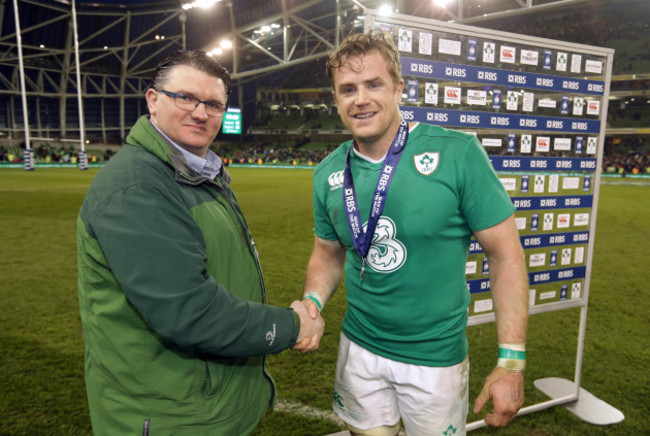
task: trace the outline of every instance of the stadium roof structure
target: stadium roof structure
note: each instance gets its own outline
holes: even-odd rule
[[[534,11],[544,8],[573,5],[587,0],[454,0],[446,7],[437,6],[433,0],[392,0],[200,0],[194,3],[197,7],[186,8],[183,1],[102,0],[91,2],[67,0],[0,0],[0,65],[14,67],[18,66],[18,56],[14,6],[18,5],[18,12],[24,67],[59,72],[69,70],[74,63],[75,30],[72,22],[75,11],[78,38],[79,60],[82,73],[135,77],[147,77],[159,61],[172,51],[184,48],[198,48],[211,51],[223,41],[230,41],[233,47],[218,55],[221,62],[231,70],[234,80],[325,56],[337,45],[340,38],[362,24],[359,19],[365,9],[379,9],[384,3],[393,4],[391,8],[403,14],[463,22],[474,22],[484,19]],[[4,72],[2,80],[10,89],[15,88],[11,73]],[[213,7],[200,7],[211,2]]]
[[[61,130],[65,133],[65,99],[77,97],[79,88],[84,97],[120,98],[121,129],[124,130],[124,98],[141,97],[147,89],[152,71],[163,58],[177,49],[191,48],[222,51],[214,56],[231,71],[241,101],[241,87],[256,77],[312,60],[326,57],[345,35],[363,27],[362,16],[367,9],[378,10],[385,3],[393,4],[389,8],[402,14],[466,23],[562,7],[573,7],[588,0],[448,0],[448,6],[440,6],[438,0],[198,0],[190,6],[179,0],[98,0],[93,2],[70,0],[0,0],[0,101],[4,106],[9,130],[18,130],[16,102],[9,96],[60,98]],[[204,8],[207,3],[212,3],[212,7]]]

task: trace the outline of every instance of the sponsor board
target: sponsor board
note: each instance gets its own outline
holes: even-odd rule
[[[557,101],[552,99],[544,98],[543,98],[538,101],[538,107],[555,109],[557,106]]]
[[[571,292],[571,299],[579,299],[581,295],[581,283],[579,282],[574,282],[576,283],[572,283]]]
[[[566,228],[570,227],[570,220],[571,214],[567,214],[563,213],[564,214],[558,214],[557,219],[556,227],[559,229],[562,228]]]
[[[502,139],[498,138],[482,138],[482,145],[485,147],[501,147],[502,145]]]
[[[589,115],[599,115],[600,111],[600,101],[596,100],[589,100],[586,102],[587,106],[586,113]]]
[[[505,191],[516,191],[517,182],[517,178],[502,178],[500,177],[499,179],[504,187]]]
[[[433,38],[432,34],[424,32],[420,32],[419,37],[419,54],[426,55],[431,55],[432,53]]]
[[[571,149],[572,142],[571,138],[555,138],[554,141],[554,150],[563,151],[570,151]]]
[[[478,48],[477,41],[473,39],[469,39],[471,40],[468,40],[468,44],[467,59],[471,61],[475,61],[477,60],[477,56]]]
[[[546,176],[537,174],[534,179],[534,192],[537,193],[543,193],[545,190],[545,177]]]
[[[438,46],[439,53],[447,54],[451,55],[460,56],[461,52],[461,42],[456,40],[452,40],[440,38],[439,41],[439,48]]]
[[[592,60],[587,59],[585,63],[585,72],[587,72],[597,74],[602,74],[603,72],[603,62]]]
[[[516,48],[511,46],[503,46],[503,44],[500,48],[500,62],[505,63],[510,63],[514,64],[516,60]]]
[[[515,221],[516,227],[518,230],[525,230],[526,228],[526,217],[515,217]]]
[[[527,89],[585,94],[603,96],[605,89],[604,81],[570,77],[559,76],[521,71],[513,71],[484,66],[470,65],[461,65],[449,62],[401,57],[401,64],[403,75],[410,76],[450,80],[461,79],[466,82],[493,85],[497,85]]]
[[[492,299],[486,299],[484,300],[476,300],[474,303],[474,312],[477,313],[491,311],[493,310],[493,304]]]
[[[578,213],[574,214],[574,221],[573,225],[576,226],[588,226],[589,224],[589,213]]]
[[[538,152],[546,152],[550,151],[550,148],[551,138],[546,136],[540,136],[536,137],[536,144],[535,151]]]
[[[571,72],[574,73],[579,73],[581,72],[582,64],[582,56],[578,54],[573,54],[571,58]]]
[[[544,215],[543,226],[543,230],[545,231],[549,231],[553,230],[554,217],[554,213],[545,213]]]
[[[445,93],[444,102],[447,104],[460,104],[461,102],[462,89],[459,87],[445,87]]]
[[[579,188],[580,186],[580,178],[578,177],[563,177],[562,182],[562,189],[565,190],[575,190]]]
[[[558,174],[554,174],[549,176],[549,185],[548,192],[551,193],[557,193],[559,188],[559,176]]]
[[[537,66],[538,65],[539,53],[538,51],[521,49],[520,54],[520,62],[521,64]]]
[[[467,91],[467,101],[468,105],[474,105],[487,106],[487,92],[478,90],[471,90],[471,89]]]
[[[413,31],[406,29],[398,29],[398,50],[406,52],[412,52],[413,36]]]
[[[536,253],[534,254],[530,254],[529,257],[529,267],[537,267],[544,266],[546,263],[546,254],[544,253]]]
[[[425,82],[425,103],[429,104],[438,105],[438,99],[439,89],[437,83]]]
[[[496,45],[495,43],[489,42],[484,42],[483,49],[483,62],[486,63],[495,63]]]

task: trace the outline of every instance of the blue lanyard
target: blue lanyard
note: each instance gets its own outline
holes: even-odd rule
[[[407,122],[402,120],[398,131],[385,158],[377,183],[372,201],[366,232],[362,226],[357,197],[350,165],[350,154],[354,144],[348,149],[344,174],[344,186],[343,197],[344,207],[355,250],[362,259],[361,280],[365,270],[365,264],[376,226],[385,206],[386,196],[396,169],[398,165],[408,138],[409,131]]]

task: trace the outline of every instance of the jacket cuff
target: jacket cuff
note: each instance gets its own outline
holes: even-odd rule
[[[294,321],[294,328],[292,334],[291,339],[289,343],[289,347],[292,347],[296,342],[299,335],[300,329],[300,318],[298,314],[291,308],[289,309],[293,315]]]

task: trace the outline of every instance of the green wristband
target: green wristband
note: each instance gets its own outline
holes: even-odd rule
[[[526,360],[526,355],[525,351],[518,351],[510,349],[500,347],[499,349],[499,353],[498,357],[500,358],[507,359]]]
[[[322,305],[317,295],[313,292],[308,292],[308,293],[304,295],[303,299],[309,299],[314,302],[318,309],[319,313],[320,313],[322,309]]]

